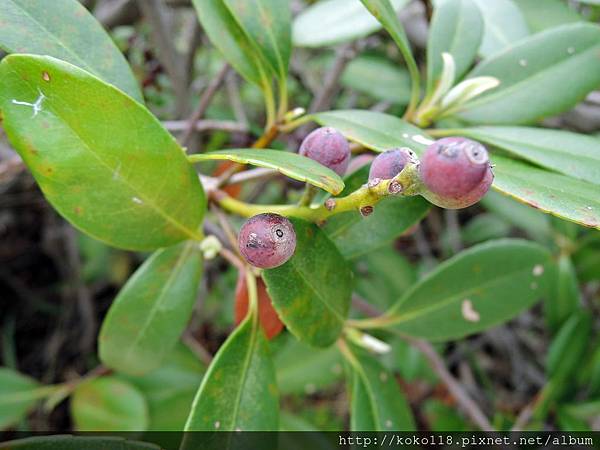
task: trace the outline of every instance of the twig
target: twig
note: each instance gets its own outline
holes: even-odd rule
[[[488,419],[476,403],[472,400],[459,383],[448,370],[443,360],[432,346],[426,341],[401,334],[397,335],[414,346],[421,351],[428,361],[432,369],[446,386],[457,402],[473,422],[483,431],[495,431]],[[354,295],[352,302],[353,306],[365,313],[371,316],[377,316],[382,314],[378,310],[367,302]]]
[[[223,66],[215,78],[213,78],[204,91],[201,97],[197,108],[188,120],[188,127],[181,139],[181,143],[185,146],[188,145],[195,131],[195,125],[204,115],[214,96],[225,79],[231,67],[226,63]]]
[[[231,121],[209,120],[199,120],[194,123],[192,127],[192,131],[200,131],[217,130],[229,132],[236,132],[245,133],[249,131],[248,126],[242,123]],[[164,121],[163,124],[167,130],[174,132],[187,131],[190,127],[190,122],[187,120],[179,120],[177,121]]]
[[[312,113],[319,111],[328,106],[339,87],[339,80],[343,73],[347,65],[356,55],[356,43],[350,43],[339,48],[336,52],[335,58],[330,70],[327,73],[324,78],[322,87],[317,93],[309,108],[309,112]]]
[[[211,364],[213,358],[210,354],[195,338],[191,333],[187,332],[183,335],[182,339],[184,343],[198,358],[201,361],[207,366]]]
[[[137,4],[144,16],[150,23],[153,38],[158,51],[158,56],[162,65],[168,74],[176,97],[176,105],[177,115],[180,116],[184,114],[188,108],[188,86],[189,76],[185,71],[186,65],[182,58],[178,54],[171,40],[170,32],[164,8],[160,0],[138,0]]]

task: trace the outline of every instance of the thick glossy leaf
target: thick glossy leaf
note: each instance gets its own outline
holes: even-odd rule
[[[199,361],[197,357],[187,348],[183,344],[179,343],[159,368],[143,376],[130,376],[119,374],[119,377],[124,378],[138,388],[144,395],[148,403],[150,423],[148,429],[150,431],[179,431],[183,429],[195,395],[206,369]]]
[[[357,349],[353,354],[356,360],[352,367],[353,373],[351,404],[351,431],[410,431],[415,429],[415,425],[410,408],[393,374],[389,372],[372,356]]]
[[[240,163],[247,164],[274,169],[291,178],[301,181],[307,182],[313,185],[321,188],[335,195],[342,191],[344,185],[342,179],[334,172],[326,167],[310,159],[295,153],[276,150],[258,149],[227,149],[189,156],[190,161],[195,162],[207,160],[228,160]]]
[[[177,343],[190,317],[195,303],[202,270],[202,256],[197,244],[190,242],[157,251],[144,263],[128,281],[113,303],[103,324],[99,340],[99,351],[102,362],[109,367],[122,372],[134,375],[141,375],[156,369]]]
[[[0,430],[15,424],[20,420],[24,418],[29,411],[33,408],[38,400],[49,395],[48,388],[40,386],[35,380],[8,368],[0,367]]]
[[[562,175],[535,168],[526,164],[498,156],[494,156],[496,178],[493,186],[499,191],[533,207],[561,218],[575,222],[585,226],[600,229],[600,191],[599,186]]]
[[[495,177],[493,186],[496,190],[539,209],[565,219],[590,227],[600,227],[600,203],[597,186],[575,179],[529,166],[520,162],[496,155],[492,155]],[[324,125],[335,127],[348,138],[374,150],[380,151],[399,146],[408,146],[419,154],[424,150],[429,139],[421,130],[395,117],[377,112],[348,110],[314,114],[314,120]]]
[[[381,25],[358,0],[322,0],[307,8],[295,18],[293,25],[293,39],[294,45],[304,47],[318,47],[332,45],[366,36],[380,29]],[[392,0],[393,8],[398,11],[407,4],[409,0]]]
[[[292,218],[297,238],[295,254],[284,265],[263,271],[263,277],[276,310],[290,331],[300,340],[312,345],[321,347],[333,344],[341,332],[347,316],[350,302],[352,273],[335,246],[320,228],[303,220]]]
[[[600,184],[600,140],[590,136],[566,131],[527,127],[476,127],[453,130],[453,134],[472,138],[502,149],[522,158],[541,166],[591,183]]]
[[[419,153],[424,147],[421,142],[427,138],[420,129],[399,118],[387,114],[364,110],[337,110],[313,115],[314,120],[322,125],[334,127],[351,140],[377,151],[382,152],[395,147],[408,146]]]
[[[185,429],[187,431],[234,431],[238,430],[249,431],[266,431],[278,429],[278,397],[275,370],[266,339],[256,320],[250,315],[229,337],[219,350],[203,380],[195,399]],[[193,437],[182,446],[182,450],[193,449]]]
[[[452,54],[455,64],[455,76],[457,81],[465,74],[472,64],[478,52],[483,34],[484,24],[482,14],[473,0],[445,0],[436,4],[432,20],[427,49],[427,92],[431,93],[442,72],[443,64],[442,53],[446,52]]]
[[[225,59],[248,81],[260,86],[262,75],[266,70],[251,42],[240,27],[225,4],[223,0],[193,0],[193,4],[203,28],[213,44],[222,54]]]
[[[116,89],[77,67],[50,57],[25,55],[9,55],[0,62],[0,108],[3,112],[3,126],[12,145],[16,148],[50,202],[61,214],[78,228],[96,238],[117,247],[138,250],[152,249],[170,245],[188,238],[198,238],[197,230],[204,213],[206,200],[197,176],[176,141],[149,111]]]
[[[600,59],[597,55],[600,50],[600,26],[586,23],[574,23],[544,31],[521,41],[506,50],[495,55],[481,63],[470,73],[468,77],[491,76],[501,81],[499,87],[489,91],[466,105],[460,117],[474,123],[493,124],[521,124],[534,122],[544,117],[558,114],[569,109],[584,98],[586,94],[600,86]]]
[[[550,330],[555,331],[575,312],[579,309],[580,296],[579,285],[573,265],[568,255],[560,255],[557,266],[557,272],[554,282],[555,283],[550,296],[546,299],[545,308],[545,316],[547,325]]]
[[[546,295],[550,284],[549,269],[552,263],[550,253],[541,246],[527,241],[515,240],[498,240],[475,246],[444,262],[409,290],[386,315],[390,318],[390,327],[407,334],[435,341],[455,339],[487,329],[510,319]]]
[[[363,55],[352,60],[348,65],[341,78],[342,85],[367,94],[378,100],[387,101],[400,105],[407,105],[410,99],[410,80],[408,72],[403,68],[383,57],[372,55]]]
[[[0,449],[9,450],[160,450],[159,446],[153,444],[126,440],[125,438],[111,437],[86,437],[58,435],[60,436],[51,436],[35,437],[0,443]]]
[[[148,409],[146,401],[140,391],[129,383],[112,376],[107,376],[88,381],[83,383],[76,388],[71,398],[71,413],[77,431],[145,431],[148,426]]]
[[[116,86],[138,101],[143,103],[143,96],[127,62],[110,37],[92,15],[77,0],[53,0],[51,9],[46,0],[2,0],[0,11],[0,47],[9,53],[26,53],[52,56],[71,63]]]
[[[391,242],[425,217],[431,205],[421,197],[391,197],[383,200],[374,206],[374,212],[366,217],[362,217],[359,212],[348,212],[336,215],[330,218],[324,228],[325,231],[334,242],[344,257],[348,259],[355,259],[366,253],[373,251]]]
[[[342,360],[339,351],[333,346],[323,349],[317,349],[307,345],[291,337],[282,349],[275,355],[275,365],[277,369],[277,380],[279,389],[282,394],[312,394],[331,385],[341,378],[343,373]]]
[[[509,47],[514,43],[530,34],[526,22],[520,10],[512,0],[474,0],[480,8],[484,19],[484,33],[482,42],[479,51],[482,56],[487,57]]]
[[[583,17],[573,7],[562,0],[544,0],[543,7],[543,12],[540,8],[540,2],[537,0],[513,0],[517,5],[521,11],[531,32],[536,33],[546,29],[556,27],[568,23],[582,21]]]
[[[245,32],[249,39],[262,54],[273,70],[282,79],[286,79],[291,50],[291,14],[289,0],[224,0],[225,4],[240,26]]]

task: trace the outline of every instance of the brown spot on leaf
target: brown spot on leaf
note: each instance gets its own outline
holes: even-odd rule
[[[80,215],[83,213],[83,208],[79,206],[76,206],[74,209],[75,214]]]
[[[42,79],[47,82],[50,82],[51,80],[51,78],[48,72],[47,71],[43,71],[45,72],[42,72]]]

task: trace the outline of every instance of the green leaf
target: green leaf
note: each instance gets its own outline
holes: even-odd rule
[[[15,424],[25,417],[29,411],[33,408],[38,400],[47,396],[51,393],[48,387],[43,387],[36,381],[31,378],[5,367],[0,367],[0,430]]]
[[[512,318],[547,294],[550,278],[548,272],[552,262],[550,253],[539,245],[527,241],[506,239],[493,241],[473,247],[444,262],[426,276],[401,297],[397,304],[385,314],[389,319],[389,327],[406,334],[434,341],[457,339],[489,328]]]
[[[582,21],[583,18],[573,7],[562,0],[544,0],[543,7],[543,13],[540,9],[540,4],[539,0],[513,0],[521,11],[531,32],[536,33],[546,29],[556,27],[568,23]]]
[[[530,238],[545,243],[550,241],[552,230],[550,224],[550,217],[542,212],[532,208],[514,199],[491,190],[481,201],[484,207],[496,214],[506,221],[520,229],[526,231]]]
[[[70,406],[75,428],[79,431],[146,431],[148,424],[148,409],[145,398],[140,391],[130,384],[113,376],[106,376],[87,381],[79,385],[73,393]]]
[[[240,26],[245,32],[248,38],[262,54],[273,70],[281,80],[285,80],[288,71],[288,67],[291,51],[291,14],[289,0],[224,0],[225,4]]]
[[[197,13],[200,22],[204,30],[213,44],[222,54],[225,59],[248,81],[258,86],[262,86],[262,80],[266,70],[262,61],[258,56],[253,45],[232,15],[223,0],[193,0],[193,4]]]
[[[583,225],[596,228],[600,228],[600,199],[597,193],[597,186],[575,179],[529,166],[517,161],[493,154],[491,159],[495,166],[494,170],[495,176],[493,187],[502,193],[543,211]],[[405,146],[409,147],[419,154],[423,152],[428,142],[433,142],[421,130],[393,116],[370,111],[343,110],[316,114],[312,117],[322,125],[335,127],[348,138],[376,151],[383,151],[394,147]]]
[[[287,343],[275,356],[275,364],[277,371],[277,381],[279,389],[282,394],[312,394],[329,386],[339,380],[343,372],[340,354],[334,346],[323,349],[317,349],[303,343],[292,337]]]
[[[354,259],[384,246],[394,240],[410,228],[421,221],[427,214],[430,208],[430,204],[420,196],[415,197],[390,197],[383,200],[376,205],[372,214],[366,217],[362,217],[359,212],[354,211],[335,215],[329,219],[323,229],[334,242],[345,259]]]
[[[351,401],[351,431],[411,431],[415,429],[415,423],[409,406],[394,375],[386,370],[375,358],[356,348],[352,355],[355,359],[352,365],[353,375]]]
[[[198,162],[209,160],[227,160],[234,161],[239,163],[274,169],[291,178],[308,183],[321,188],[335,195],[341,192],[344,187],[343,181],[336,173],[317,162],[301,155],[284,151],[263,149],[226,149],[189,156],[189,161]]]
[[[197,243],[189,242],[157,251],[144,263],[128,281],[113,303],[103,323],[99,339],[99,351],[102,362],[109,367],[122,372],[134,375],[141,375],[156,369],[177,343],[191,315],[197,296],[197,292],[202,272],[202,256]]]
[[[545,305],[545,318],[549,329],[555,331],[575,312],[579,309],[580,296],[579,285],[573,265],[568,255],[560,255],[557,266],[557,275],[554,281],[555,285],[547,299]]]
[[[401,295],[416,282],[417,275],[415,269],[406,258],[392,247],[388,246],[366,254],[356,261],[355,269],[356,281],[355,291],[369,302],[383,310],[388,309],[397,299]]]
[[[420,95],[420,72],[411,49],[411,47],[404,29],[390,1],[391,0],[360,0],[363,4],[376,19],[380,22],[390,35],[398,47],[404,59],[410,73],[412,83],[410,103],[407,110],[407,114],[411,114],[419,101]]]
[[[382,113],[365,110],[338,110],[314,114],[313,119],[321,125],[334,127],[349,139],[375,151],[382,152],[397,147],[407,146],[419,153],[425,148],[418,140],[428,139],[420,129],[397,117]]]
[[[380,29],[381,25],[366,9],[358,0],[322,0],[308,7],[297,16],[293,23],[293,41],[295,46],[306,47],[319,47],[337,44],[366,36]],[[392,4],[396,12],[407,4],[409,0],[392,0]]]
[[[263,277],[275,308],[283,322],[298,339],[314,346],[323,347],[333,344],[341,332],[349,310],[352,273],[335,246],[320,228],[303,220],[292,218],[292,222],[296,231],[297,243],[295,252],[291,259],[281,266],[263,271]]]
[[[466,244],[471,245],[493,239],[497,239],[506,237],[510,234],[511,228],[509,223],[498,215],[489,213],[484,213],[473,217],[461,230],[462,239]]]
[[[278,413],[279,409],[275,370],[266,339],[255,317],[251,315],[233,332],[219,350],[202,382],[195,399],[184,431],[266,431],[278,429]],[[200,448],[192,445],[193,437],[187,442],[185,440],[181,450]]]
[[[493,54],[499,53],[521,39],[529,35],[527,24],[520,10],[512,0],[474,0],[480,9],[484,19],[484,31],[483,40],[480,47],[479,52],[482,56],[487,57]]]
[[[592,329],[592,318],[588,312],[580,311],[570,317],[568,321],[563,325],[549,347],[546,362],[547,375],[554,380],[565,380],[581,367],[582,360],[587,351]]]
[[[580,101],[591,91],[600,86],[600,26],[586,23],[574,23],[551,29],[522,40],[508,49],[489,58],[480,64],[467,76],[471,77],[490,76],[497,78],[500,82],[500,86],[482,95],[465,106],[459,116],[469,122],[489,124],[521,124],[534,122],[542,118],[558,114],[571,108]]]
[[[150,421],[148,431],[181,431],[184,427],[188,415],[197,389],[205,372],[205,368],[188,348],[179,343],[165,360],[159,368],[143,376],[131,376],[119,374],[119,378],[124,378],[140,390],[146,398],[148,404]]]
[[[77,0],[54,0],[50,9],[46,0],[3,0],[0,10],[0,47],[9,53],[25,53],[52,56],[63,60],[82,68],[119,88],[136,100],[143,103],[143,97],[136,80],[127,62],[110,37],[93,16]]]
[[[600,184],[600,140],[590,136],[566,131],[527,127],[501,127],[479,127],[451,130],[453,135],[464,136],[489,144],[507,151],[514,155],[551,170],[592,183]]]
[[[455,64],[455,81],[461,79],[476,58],[481,41],[484,27],[483,18],[479,9],[473,0],[445,0],[436,4],[431,24],[427,49],[427,93],[431,93],[440,77],[443,67],[442,53],[446,52],[452,54]]]
[[[154,444],[132,441],[117,437],[85,437],[62,435],[57,436],[51,436],[35,437],[0,443],[0,449],[11,450],[160,450],[160,447]]]
[[[33,174],[50,203],[68,220],[87,234],[114,246],[135,250],[145,250],[167,246],[189,238],[198,238],[197,229],[205,212],[206,200],[197,176],[176,141],[149,111],[116,89],[75,66],[50,57],[25,55],[9,55],[0,62],[0,108],[3,112],[3,126],[11,142]]]
[[[595,236],[591,236],[583,242],[580,243],[579,247],[573,255],[573,259],[576,269],[578,278],[581,282],[585,283],[596,280],[600,281],[600,236],[596,234]]]
[[[373,55],[361,55],[350,62],[346,68],[341,78],[341,84],[357,91],[365,93],[378,100],[387,101],[400,105],[407,105],[410,99],[410,80],[408,72],[404,68],[397,65],[382,57]]]
[[[530,166],[523,163],[495,155],[492,160],[495,164],[495,178],[494,187],[499,191],[533,207],[561,218],[589,227],[600,229],[600,199],[598,186],[559,174],[553,173]]]

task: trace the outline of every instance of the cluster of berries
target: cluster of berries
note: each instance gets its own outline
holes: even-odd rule
[[[461,137],[451,137],[438,140],[427,147],[419,162],[414,153],[407,148],[392,149],[380,154],[372,161],[369,174],[369,181],[394,179],[410,163],[417,163],[419,178],[422,185],[421,195],[434,204],[444,208],[453,209],[464,208],[478,202],[488,191],[494,178],[486,148],[480,143]],[[238,241],[241,254],[251,265],[262,268],[271,268],[279,266],[289,260],[295,251],[296,237],[293,225],[287,218],[275,214],[267,213],[252,217],[243,226],[240,232]],[[350,161],[350,149],[347,140],[335,128],[323,127],[311,132],[302,143],[298,153],[304,156],[310,158],[329,168],[341,176],[345,174]]]

